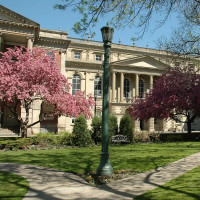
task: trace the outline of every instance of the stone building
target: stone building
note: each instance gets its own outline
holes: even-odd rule
[[[40,28],[39,24],[0,5],[0,50],[4,51],[9,47],[20,46],[22,45],[30,49],[34,47],[47,49],[47,53],[54,49],[60,62],[60,69],[62,73],[72,85],[71,94],[79,90],[85,91],[85,95],[91,93],[96,100],[96,115],[101,115],[102,111],[102,78],[103,70],[102,63],[104,59],[103,42],[93,41],[89,38],[86,40],[68,37],[67,32],[44,29]],[[157,79],[164,71],[168,66],[181,65],[189,65],[195,68],[195,62],[189,62],[182,59],[175,59],[170,53],[165,51],[146,48],[140,48],[140,47],[124,45],[120,44],[112,44],[110,60],[110,101],[109,108],[111,113],[117,116],[118,122],[124,114],[126,109],[131,103],[131,99],[138,95],[142,99],[151,89],[154,83]],[[63,116],[55,120],[54,117],[46,119],[41,123],[36,125],[29,129],[29,135],[41,132],[58,131],[72,131],[74,119]],[[178,124],[171,120],[167,121],[151,119],[147,122],[141,121],[133,121],[135,131],[146,130],[150,132],[159,131],[180,131],[184,130],[183,125]],[[16,131],[16,122],[10,119],[1,116],[0,122],[0,137],[3,133],[10,134]],[[40,110],[40,100],[32,105],[30,122],[38,121]],[[198,122],[197,125],[193,126],[195,130],[199,130]],[[21,108],[21,116],[24,114],[23,108]],[[87,121],[89,125],[91,120]]]

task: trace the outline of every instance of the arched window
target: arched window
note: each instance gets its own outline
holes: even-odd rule
[[[72,95],[73,95],[78,91],[80,91],[81,84],[81,80],[79,75],[78,74],[74,74],[76,75],[73,75],[72,80]]]
[[[126,77],[124,80],[124,97],[126,98],[130,97],[130,82]]]
[[[140,79],[139,82],[139,98],[144,98],[144,81]]]
[[[101,84],[102,86],[101,77],[100,76],[96,76],[94,82],[94,96],[97,97],[101,97],[101,90],[102,92]]]

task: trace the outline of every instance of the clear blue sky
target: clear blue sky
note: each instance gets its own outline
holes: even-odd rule
[[[67,31],[70,37],[82,38],[82,36],[74,33],[72,29],[73,25],[80,17],[78,14],[74,13],[70,10],[63,11],[54,9],[53,6],[56,3],[63,2],[60,0],[1,0],[1,5],[2,5],[30,19],[40,24],[40,27],[48,29],[59,30],[59,26],[62,31]],[[176,18],[174,17],[169,19],[167,23],[159,29],[153,31],[155,24],[151,23],[148,31],[141,40],[136,41],[136,46],[142,47],[146,47],[147,41],[150,48],[156,48],[156,42],[160,36],[164,36],[169,37],[171,33],[173,27],[175,27]],[[133,28],[127,28],[121,31],[115,30],[114,35],[113,42],[118,43],[120,37],[121,44],[132,45],[131,37],[135,37]],[[101,23],[100,23],[92,30],[96,32],[96,36],[92,39],[99,41],[102,41],[100,30],[102,26],[107,25],[102,18]],[[155,21],[158,20],[160,16],[155,16]]]

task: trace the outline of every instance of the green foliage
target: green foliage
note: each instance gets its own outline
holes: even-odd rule
[[[25,195],[28,191],[29,187],[29,185],[28,181],[24,178],[18,175],[6,172],[0,172],[0,199],[4,200],[8,199],[17,200],[21,200]]]
[[[34,142],[32,143],[37,144],[44,147],[51,145],[54,146],[58,146],[56,145],[62,146],[73,145],[72,141],[73,139],[73,137],[71,133],[67,132],[61,132],[57,134],[53,133],[40,133],[33,138]]]
[[[94,116],[92,120],[92,124],[91,125],[92,129],[91,130],[91,135],[92,139],[96,145],[97,144],[100,142],[101,142],[102,132],[102,118],[97,116]]]
[[[11,150],[16,149],[14,150],[20,149],[24,149],[28,146],[32,144],[33,142],[32,138],[19,138],[21,139],[13,140],[6,140],[0,141],[0,149],[4,149]]]
[[[80,15],[79,21],[75,23],[73,29],[75,33],[80,34],[87,34],[101,19],[105,20],[104,24],[108,23],[114,28],[119,29],[123,29],[127,27],[134,27],[135,31],[133,32],[133,36],[139,39],[144,35],[150,24],[154,24],[153,30],[161,27],[167,20],[171,16],[173,16],[174,12],[179,16],[177,19],[177,27],[173,33],[171,39],[161,43],[162,47],[166,50],[168,49],[167,46],[170,46],[170,51],[176,52],[188,55],[188,54],[193,55],[199,56],[199,43],[200,39],[199,34],[199,8],[200,2],[196,0],[195,1],[175,0],[162,1],[158,0],[151,0],[147,1],[141,0],[134,1],[120,0],[105,1],[99,0],[66,0],[62,2],[64,3],[55,4],[54,8],[62,10],[71,9]],[[159,16],[159,20],[155,17]]]
[[[62,132],[57,134],[53,133],[40,133],[34,137],[28,138],[19,138],[14,140],[11,138],[4,140],[0,141],[0,149],[10,150],[27,149],[36,149],[34,145],[36,145],[40,147],[46,148],[51,146],[52,148],[54,147],[58,147],[70,145],[70,146],[73,145],[73,137],[71,133],[67,132]]]
[[[118,134],[118,130],[117,117],[116,116],[111,114],[110,116],[109,114],[109,135],[110,139],[113,135],[117,135]]]
[[[131,119],[130,115],[126,114],[121,118],[120,123],[120,129],[119,134],[122,135],[126,135],[130,142],[133,142],[133,130],[132,117]]]
[[[89,133],[88,127],[87,126],[87,122],[84,116],[79,116],[79,117],[75,119],[74,127],[73,130],[72,135],[73,133],[73,141],[74,145],[79,146],[87,146],[91,144],[92,143],[91,136]]]

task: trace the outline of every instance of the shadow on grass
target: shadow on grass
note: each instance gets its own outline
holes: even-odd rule
[[[150,180],[151,176],[160,171],[156,169],[156,171],[149,174],[148,174],[144,180],[144,184],[145,183],[152,185],[156,187],[167,191],[171,191],[176,192],[182,194],[188,195],[188,197],[192,197],[194,199],[198,200],[200,199],[200,195],[195,194],[190,192],[187,192],[188,187],[185,191],[184,191],[170,187],[171,186],[166,186],[157,184],[151,181]],[[146,193],[142,195],[135,198],[135,200],[151,200],[151,197],[150,196],[146,197],[145,196]]]
[[[22,177],[8,172],[2,171],[0,171],[0,199],[10,199],[15,200],[22,199],[25,195],[27,192],[29,188],[29,185],[27,181]]]

